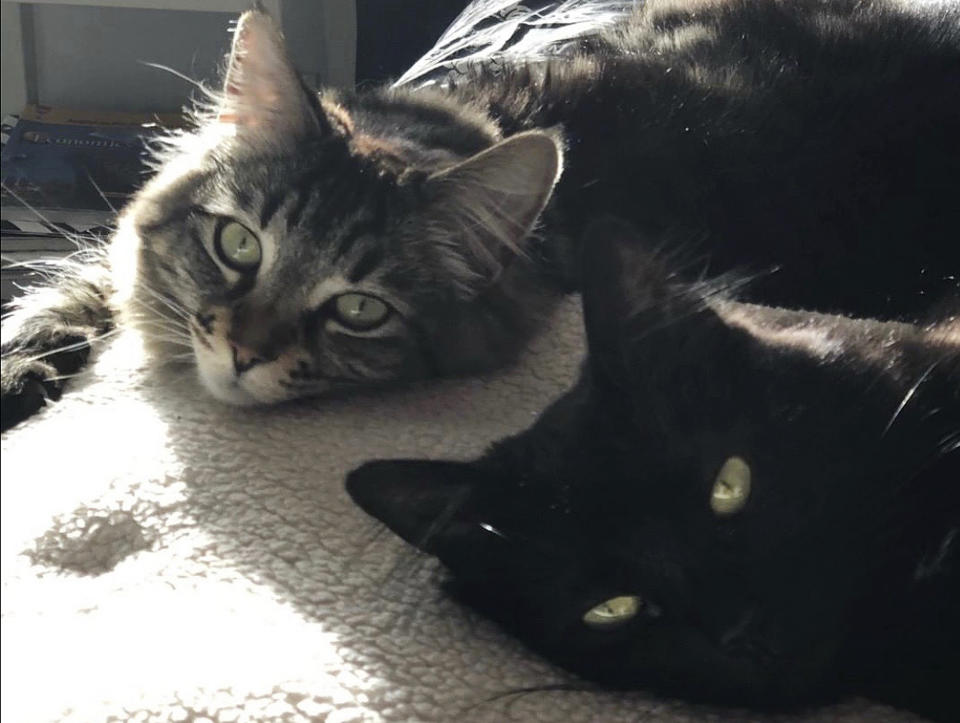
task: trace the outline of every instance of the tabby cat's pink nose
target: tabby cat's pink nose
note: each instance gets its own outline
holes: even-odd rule
[[[262,363],[264,359],[257,355],[257,353],[246,347],[231,344],[233,363],[236,375],[238,376],[258,364]]]

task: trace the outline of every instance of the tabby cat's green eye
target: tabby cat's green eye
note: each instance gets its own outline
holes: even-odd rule
[[[334,309],[336,319],[346,327],[359,331],[372,329],[383,323],[390,313],[390,307],[378,298],[366,294],[356,293],[347,293],[335,298]]]
[[[583,622],[588,626],[599,629],[610,629],[625,623],[637,615],[641,606],[641,599],[634,595],[626,595],[612,598],[605,601],[587,611],[583,616]]]
[[[741,510],[748,500],[751,489],[751,468],[741,457],[733,456],[725,461],[717,475],[712,489],[710,502],[712,511],[719,516],[731,515]]]
[[[240,272],[250,272],[259,266],[261,259],[261,244],[255,234],[241,224],[234,221],[230,221],[222,225],[218,230],[214,245],[219,258],[227,267]]]

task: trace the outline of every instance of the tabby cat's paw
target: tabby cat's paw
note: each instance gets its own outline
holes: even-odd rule
[[[55,401],[60,398],[67,377],[79,371],[87,361],[90,351],[88,336],[67,334],[59,337],[50,352],[28,352],[24,350],[17,350],[4,353],[0,362],[0,431],[5,431],[34,414],[45,405],[48,399]]]

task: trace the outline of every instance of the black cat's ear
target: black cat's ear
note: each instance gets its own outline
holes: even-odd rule
[[[618,374],[627,363],[625,340],[638,315],[659,316],[666,320],[673,310],[665,307],[669,300],[669,276],[661,262],[651,250],[648,241],[630,224],[615,217],[606,217],[591,224],[584,233],[582,244],[582,298],[589,348],[594,358],[603,360],[609,371]]]
[[[471,464],[459,462],[411,460],[370,461],[349,473],[346,480],[346,488],[353,501],[367,513],[379,520],[405,541],[429,553],[435,553],[435,546],[468,497],[476,480],[476,474]]]
[[[222,94],[216,113],[218,122],[236,127],[236,136],[247,139],[268,141],[273,144],[292,141],[305,135],[328,132],[330,128],[317,102],[311,97],[289,59],[281,33],[269,15],[259,8],[244,13],[240,18],[235,31]]]
[[[691,361],[714,353],[721,339],[732,335],[707,302],[710,297],[724,294],[724,283],[682,281],[677,272],[678,261],[665,256],[652,241],[630,224],[611,216],[593,223],[584,234],[582,248],[582,293],[585,323],[591,357],[599,362],[601,370],[617,380],[637,367],[653,370],[682,361],[686,368]]]
[[[562,148],[557,135],[542,131],[529,131],[512,136],[450,168],[434,174],[427,180],[427,193],[430,200],[430,230],[442,261],[460,296],[469,299],[497,277],[509,257],[522,252],[522,246],[548,201],[562,170]]]

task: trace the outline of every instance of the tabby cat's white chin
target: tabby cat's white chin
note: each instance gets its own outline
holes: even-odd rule
[[[205,374],[202,368],[198,367],[200,380],[206,390],[216,399],[221,402],[235,406],[252,406],[265,403],[255,397],[249,392],[236,380],[228,380],[221,377]]]
[[[277,375],[278,369],[276,363],[266,363],[238,375],[234,368],[229,345],[213,338],[205,339],[206,343],[198,342],[195,331],[192,336],[194,353],[199,379],[204,388],[217,400],[235,406],[250,406],[277,403],[291,398],[289,391],[280,384]]]
[[[260,374],[249,372],[239,377],[231,372],[222,372],[198,362],[197,366],[199,378],[204,388],[217,400],[235,406],[249,406],[278,403],[292,397],[282,386],[265,378],[270,375],[267,369],[259,370]]]

